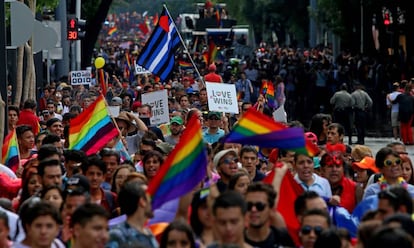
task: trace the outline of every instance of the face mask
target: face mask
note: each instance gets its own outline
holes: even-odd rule
[[[150,126],[151,122],[150,124],[150,118],[148,117],[140,117],[140,118],[144,123],[146,126]]]

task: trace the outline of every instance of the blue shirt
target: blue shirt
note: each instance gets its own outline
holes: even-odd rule
[[[209,133],[209,129],[204,130],[203,133],[203,137],[204,141],[210,144],[212,144],[219,141],[219,139],[225,135],[225,131],[219,128],[215,134],[213,134]]]
[[[314,179],[313,183],[309,186],[300,180],[297,174],[293,178],[303,187],[305,191],[313,191],[319,194],[319,196],[324,197],[329,199],[332,197],[332,193],[330,185],[327,179],[324,178],[317,175],[318,174],[313,173],[313,179]]]

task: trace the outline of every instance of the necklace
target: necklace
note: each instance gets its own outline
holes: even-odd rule
[[[379,178],[378,182],[380,185],[380,189],[383,190],[389,187],[390,185],[387,181],[383,175]],[[404,177],[399,177],[397,183],[397,184],[403,186],[401,187],[407,188],[407,182],[402,178]]]

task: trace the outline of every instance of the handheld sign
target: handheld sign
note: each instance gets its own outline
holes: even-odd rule
[[[73,85],[91,85],[91,81],[92,75],[91,77],[91,72],[87,70],[82,70],[80,71],[71,71],[70,74],[70,84]]]
[[[239,114],[239,112],[235,84],[230,84],[216,83],[206,82],[206,85],[208,100],[209,111],[214,111]]]
[[[167,90],[164,90],[160,91],[156,91],[148,93],[143,94],[142,97],[142,104],[149,104],[152,108],[152,116],[150,120],[151,121],[151,125],[156,125],[169,122],[168,96]]]

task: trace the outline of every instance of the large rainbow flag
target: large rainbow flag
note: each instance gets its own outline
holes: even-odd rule
[[[298,149],[304,149],[305,147],[304,129],[295,127],[290,128],[283,124],[276,122],[271,118],[251,107],[241,118],[229,134],[225,135],[223,142],[246,144],[269,148],[275,148],[291,150]]]
[[[161,167],[159,172],[150,182],[147,191],[152,198],[152,208],[153,210],[157,209],[167,202],[180,197],[193,190],[206,176],[207,164],[208,164],[206,148],[202,137],[201,124],[196,116],[192,116],[189,121],[181,137],[179,142],[175,147],[164,163]]]
[[[19,165],[19,151],[16,132],[17,131],[13,130],[5,137],[2,149],[2,162],[4,165],[8,167],[15,172],[18,169]]]
[[[119,132],[113,123],[109,115],[103,95],[100,95],[95,102],[75,118],[70,121],[69,134],[69,149],[83,150],[88,155],[95,154],[107,144],[110,140],[119,135]]]

